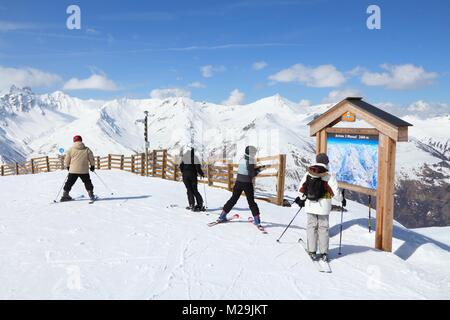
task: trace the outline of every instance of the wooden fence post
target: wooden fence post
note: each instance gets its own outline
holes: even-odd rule
[[[135,157],[133,154],[131,157],[131,172],[134,173],[135,173]]]
[[[145,154],[143,153],[140,154],[141,162],[141,176],[145,176],[145,171],[146,173],[145,167],[146,163],[145,158]]]
[[[108,170],[111,170],[111,161],[112,157],[111,154],[108,154]]]
[[[228,163],[227,168],[228,166],[228,190],[231,191],[232,191],[233,187],[233,172],[234,168],[233,163]]]
[[[207,176],[208,186],[212,186],[213,184],[211,176],[212,176],[211,173],[211,166],[208,162],[207,169]]]
[[[165,150],[163,151],[163,155],[162,172],[162,179],[165,179],[166,175],[167,158],[167,150]]]
[[[121,157],[120,170],[124,170],[124,155],[121,155]]]
[[[1,176],[4,176],[4,165],[1,165]]]
[[[34,166],[34,159],[31,159],[31,173],[34,174],[35,173]]]
[[[173,172],[174,178],[173,176],[174,181],[177,181],[177,179],[178,168],[177,164],[174,164]]]
[[[157,158],[157,154],[156,150],[153,150],[152,155],[153,159],[152,160],[152,176],[155,176],[156,174],[156,170]]]
[[[15,164],[15,171],[16,175],[19,175],[19,166],[17,162]]]
[[[282,154],[284,155],[279,155],[279,162],[278,166],[279,166],[278,170],[277,181],[277,205],[282,206],[284,201],[284,196],[285,180],[286,160],[286,155]]]
[[[49,156],[46,156],[46,160],[47,172],[50,172],[51,171],[50,168]]]

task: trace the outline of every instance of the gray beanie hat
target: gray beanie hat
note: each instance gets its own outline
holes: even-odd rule
[[[329,164],[329,159],[327,155],[328,154],[322,153],[321,153],[316,156],[316,162],[319,163],[327,165]]]

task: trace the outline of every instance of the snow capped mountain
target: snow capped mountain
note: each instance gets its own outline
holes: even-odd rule
[[[287,189],[295,189],[305,169],[314,159],[315,140],[309,136],[307,124],[316,116],[327,110],[332,104],[310,106],[294,103],[278,95],[262,99],[246,105],[227,106],[206,102],[200,102],[184,97],[161,99],[118,99],[110,101],[86,100],[71,97],[62,92],[40,95],[35,95],[30,88],[11,87],[10,92],[0,97],[0,162],[22,162],[28,157],[51,154],[56,155],[61,147],[68,149],[75,134],[80,134],[96,154],[103,155],[110,153],[130,154],[143,151],[143,124],[136,121],[144,117],[144,111],[149,111],[149,136],[151,149],[167,148],[175,155],[191,141],[204,158],[211,157],[237,159],[247,144],[257,144],[261,155],[287,154]],[[402,118],[414,125],[410,130],[410,142],[398,144],[396,214],[405,216],[404,220],[396,218],[407,226],[441,225],[450,224],[450,181],[450,119],[448,115],[426,119],[410,115]],[[364,203],[368,200],[357,195],[351,196]],[[434,196],[421,196],[428,193]]]

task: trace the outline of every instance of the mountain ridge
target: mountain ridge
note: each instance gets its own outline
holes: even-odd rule
[[[60,91],[48,94],[35,95],[30,88],[13,87],[7,95],[0,96],[0,162],[23,162],[28,157],[59,154],[59,149],[70,147],[73,135],[81,134],[94,153],[101,155],[109,153],[130,154],[143,151],[143,125],[136,121],[144,117],[144,111],[149,111],[149,136],[151,149],[165,148],[177,155],[183,147],[191,143],[199,150],[202,158],[227,158],[236,160],[245,146],[252,143],[258,145],[261,155],[272,155],[282,153],[287,155],[287,190],[294,191],[307,166],[314,161],[315,140],[309,136],[307,124],[316,116],[326,111],[332,104],[304,106],[277,95],[266,97],[245,105],[227,106],[183,97],[162,99],[135,99],[121,98],[108,101],[100,100],[84,100],[72,97]],[[446,115],[425,119],[411,115],[401,117],[414,125],[410,130],[409,142],[398,144],[396,213],[408,216],[409,227],[435,225],[434,221],[446,225],[450,224],[450,196],[443,194],[450,185],[450,134],[447,129],[450,122],[450,117]],[[421,210],[439,212],[438,219],[411,217],[410,208],[415,207],[416,191],[441,195],[429,203],[426,198],[421,200]],[[354,199],[364,203],[366,199],[362,195],[350,194]]]

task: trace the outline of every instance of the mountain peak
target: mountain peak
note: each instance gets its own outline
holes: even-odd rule
[[[17,85],[12,85],[10,89],[9,94],[13,95],[17,94],[34,95],[34,94],[31,88],[29,87],[22,87],[22,88],[15,86]]]

